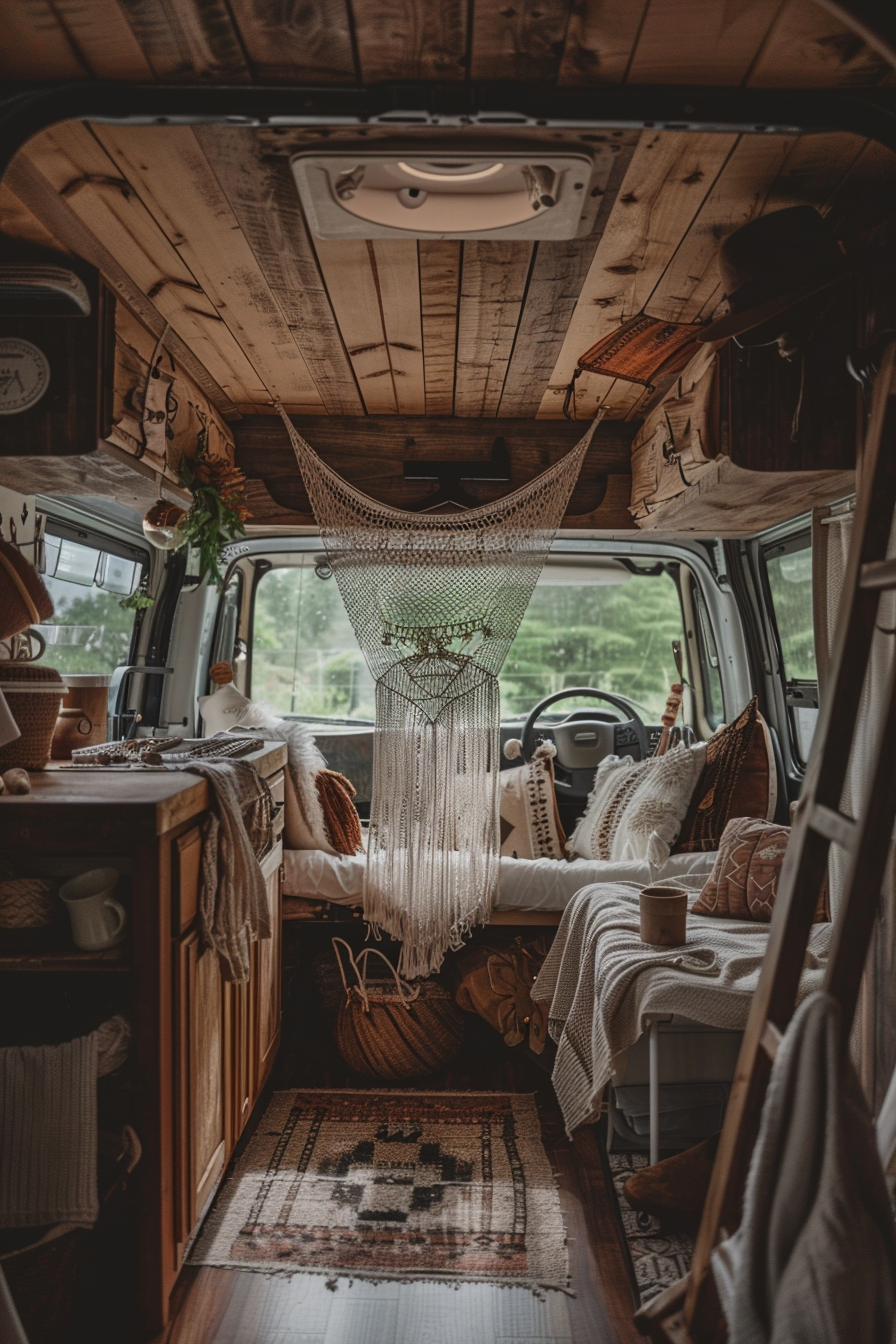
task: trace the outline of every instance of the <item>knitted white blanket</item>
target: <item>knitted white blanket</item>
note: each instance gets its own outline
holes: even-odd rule
[[[675,1013],[711,1026],[737,1030],[744,1028],[768,941],[769,925],[688,915],[688,940],[685,948],[652,948],[639,941],[639,887],[633,884],[598,884],[583,888],[567,906],[555,940],[531,993],[534,999],[549,1002],[549,1032],[559,1046],[552,1079],[568,1132],[597,1116],[604,1088],[613,1073],[613,1059],[640,1037],[645,1013]],[[820,987],[830,936],[830,924],[814,925],[800,988],[800,997]]]
[[[98,1216],[97,1161],[97,1079],[119,1067],[126,1057],[131,1030],[123,1017],[115,1016],[89,1035],[59,1045],[8,1047],[0,1050],[0,1228],[42,1227],[56,1224],[91,1226]]]

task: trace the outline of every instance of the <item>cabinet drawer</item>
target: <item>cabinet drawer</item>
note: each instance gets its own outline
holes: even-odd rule
[[[202,835],[199,827],[195,827],[175,839],[172,846],[173,892],[174,907],[173,912],[174,924],[176,932],[183,932],[196,918],[198,908],[202,853]]]
[[[282,804],[285,800],[285,771],[280,769],[267,779],[267,783],[272,795],[273,800],[275,804]]]

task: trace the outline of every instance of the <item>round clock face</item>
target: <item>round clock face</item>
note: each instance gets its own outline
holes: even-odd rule
[[[50,385],[50,364],[43,352],[31,342],[19,338],[1,337],[0,342],[0,415],[13,415],[27,410],[41,399]]]

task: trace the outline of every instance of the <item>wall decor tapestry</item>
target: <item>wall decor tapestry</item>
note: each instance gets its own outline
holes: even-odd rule
[[[569,1266],[559,1192],[542,1139],[534,1097],[509,1093],[309,1090],[276,1092],[257,1130],[219,1195],[190,1258],[191,1263],[280,1272],[313,1271],[377,1279],[480,1280],[537,1288],[567,1289]]]
[[[534,480],[500,500],[455,514],[415,514],[382,505],[346,482],[319,458],[280,408],[352,628],[377,686],[371,816],[364,901],[364,918],[403,942],[398,971],[409,980],[438,970],[447,949],[457,949],[472,926],[487,922],[496,890],[500,847],[497,787],[500,756],[498,674],[525,611],[584,461],[597,421],[574,449]]]

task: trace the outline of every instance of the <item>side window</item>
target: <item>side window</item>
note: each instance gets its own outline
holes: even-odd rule
[[[806,533],[765,549],[763,553],[783,674],[793,748],[803,765],[807,760],[818,716],[818,685],[815,652],[812,589],[812,561],[810,535]]]
[[[375,715],[375,689],[328,564],[309,554],[302,565],[273,568],[261,576],[256,587],[252,624],[251,695],[266,702],[280,714],[373,722]]]
[[[136,616],[142,605],[141,585],[150,559],[142,549],[79,533],[76,539],[68,528],[49,519],[44,536],[43,578],[55,607],[52,619],[37,627],[48,645],[43,659],[62,673],[108,674],[129,660]]]

